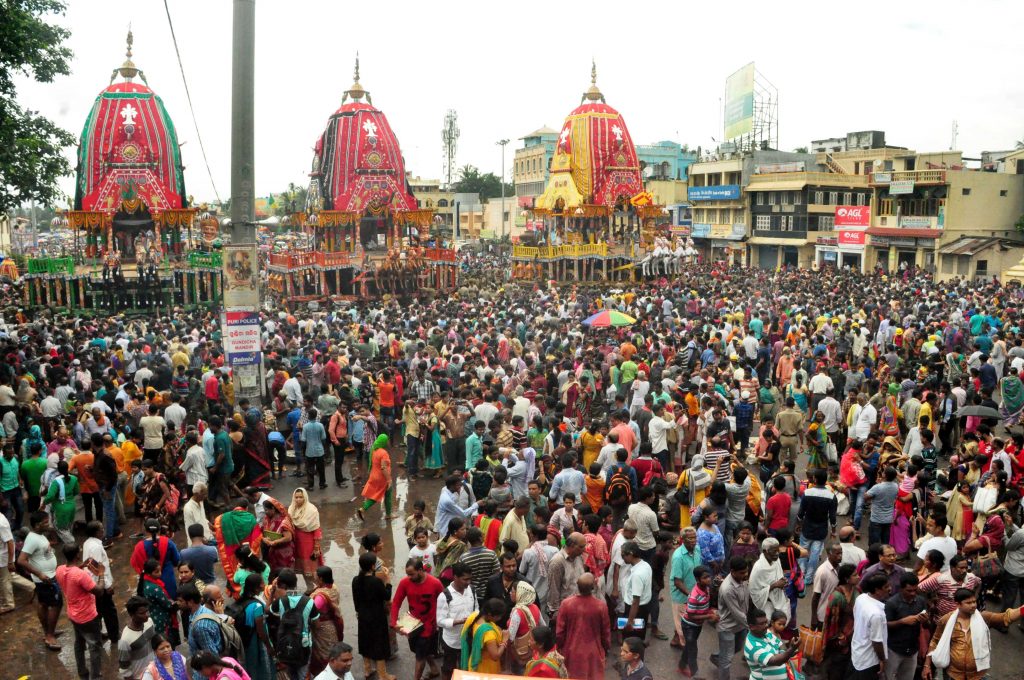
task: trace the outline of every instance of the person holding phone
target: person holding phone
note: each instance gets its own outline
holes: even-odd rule
[[[653,591],[653,571],[651,566],[641,558],[641,550],[635,541],[626,541],[621,548],[621,557],[630,567],[629,571],[623,580],[622,597],[626,612],[626,622],[622,629],[624,634],[633,632],[638,637],[645,640]],[[641,625],[636,625],[639,618]]]

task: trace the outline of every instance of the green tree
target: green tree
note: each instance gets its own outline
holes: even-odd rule
[[[804,154],[808,153],[808,148],[804,146],[802,146],[795,149],[794,148],[794,153],[804,153]]]
[[[286,191],[275,194],[276,198],[276,202],[274,206],[274,214],[282,217],[297,212],[304,212],[306,209],[307,189],[294,183],[289,183]]]
[[[478,193],[481,200],[484,200],[501,196],[502,191],[500,178],[492,173],[481,174],[474,165],[467,165],[458,170],[458,180],[452,185],[452,191],[459,193]],[[510,197],[515,195],[514,185],[510,183],[505,183],[505,196]]]
[[[59,0],[4,0],[0,6],[0,93],[0,212],[33,201],[44,205],[56,203],[63,197],[57,181],[71,172],[70,164],[63,154],[63,149],[75,143],[74,137],[48,119],[19,105],[16,100],[15,78],[21,74],[43,83],[51,83],[56,76],[70,74],[71,50],[65,46],[71,32],[46,20],[65,13],[65,3]]]

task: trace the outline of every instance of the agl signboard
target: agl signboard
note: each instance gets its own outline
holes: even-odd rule
[[[838,205],[835,209],[835,226],[837,229],[841,227],[868,227],[870,224],[870,206],[858,206]]]

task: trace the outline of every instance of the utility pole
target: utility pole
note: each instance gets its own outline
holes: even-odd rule
[[[231,195],[232,243],[255,243],[254,180],[254,71],[255,49],[255,0],[233,0],[232,86]]]
[[[504,180],[505,176],[505,146],[509,143],[509,139],[502,139],[495,143],[501,147],[501,176],[500,180],[501,192],[501,231],[500,238],[505,237],[505,184]]]
[[[259,317],[260,303],[258,261],[255,230],[254,125],[255,0],[233,0],[232,49],[231,174],[231,242],[223,251],[222,301],[223,305],[222,327],[225,349],[232,374],[236,396],[248,398],[258,408],[264,397],[263,364]]]

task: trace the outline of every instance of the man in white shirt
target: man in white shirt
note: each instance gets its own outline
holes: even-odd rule
[[[40,411],[43,418],[50,419],[58,418],[64,414],[64,404],[50,392],[46,392],[46,395],[40,403]]]
[[[0,407],[9,408],[13,408],[15,405],[15,390],[8,384],[0,384]]]
[[[854,431],[853,438],[864,443],[877,422],[877,410],[866,398],[863,394],[858,397],[858,403],[861,407],[857,415],[857,419],[854,425]]]
[[[653,592],[653,572],[650,564],[643,560],[641,556],[641,549],[635,541],[626,541],[621,548],[622,559],[629,565],[629,572],[622,581],[622,598],[625,609],[626,624],[623,628],[623,636],[630,636],[634,630],[639,638],[645,638]],[[635,619],[642,619],[642,627],[634,626]]]
[[[96,595],[96,609],[103,621],[106,635],[113,641],[112,646],[116,647],[121,632],[118,619],[118,612],[113,599],[114,581],[109,558],[103,544],[104,538],[104,527],[102,522],[94,521],[86,524],[86,533],[88,537],[82,545],[82,562],[92,561],[103,566],[103,571],[99,575],[87,569],[94,582],[105,589],[102,593]]]
[[[515,397],[512,412],[513,417],[517,416],[521,416],[525,422],[528,416],[531,403],[524,395],[524,389],[522,386],[518,386],[515,391]]]
[[[854,543],[856,532],[853,526],[844,526],[838,530],[838,536],[842,550],[843,556],[840,564],[849,564],[855,567],[866,559],[866,552]]]
[[[9,521],[4,514],[0,512],[0,615],[8,613],[15,609],[15,602],[13,591],[12,578],[14,574],[15,554],[15,545]]]
[[[841,563],[843,554],[841,544],[836,542],[830,545],[825,560],[814,572],[812,598],[812,628],[817,629],[817,625],[825,621],[827,611],[834,592],[839,583],[837,570]]]
[[[342,642],[338,642],[333,645],[328,653],[328,664],[326,668],[313,679],[315,680],[353,680],[351,669],[353,662],[353,648],[349,644]]]
[[[921,545],[917,554],[918,561],[916,565],[919,569],[929,551],[936,550],[942,553],[945,558],[941,569],[941,573],[948,573],[950,569],[950,563],[952,559],[958,552],[956,540],[946,534],[947,523],[945,515],[933,513],[926,519],[926,532],[930,535]]]
[[[459,667],[461,656],[461,631],[466,619],[479,607],[472,586],[472,568],[467,563],[457,562],[453,567],[453,582],[437,597],[436,622],[441,632],[442,654],[442,680],[450,680],[454,670]]]
[[[607,435],[605,444],[601,449],[595,462],[602,466],[601,475],[605,476],[610,468],[616,461],[615,454],[619,447],[618,438],[618,433],[611,432]]]
[[[832,380],[827,373],[825,365],[822,364],[815,375],[811,377],[808,383],[808,388],[811,393],[811,408],[814,409],[830,390],[834,390],[834,385]]]
[[[166,426],[164,418],[158,414],[158,408],[156,404],[150,403],[148,410],[148,414],[140,419],[139,428],[144,432],[144,440],[143,444],[144,458],[151,460],[158,460],[163,448],[164,441],[163,437]]]
[[[817,408],[825,415],[824,425],[830,439],[834,444],[838,442],[837,437],[843,424],[843,415],[841,404],[834,398],[834,390],[830,389],[826,392],[825,398],[820,401]]]
[[[163,417],[169,430],[176,433],[180,431],[181,426],[187,416],[187,412],[184,407],[180,405],[180,395],[174,392],[171,396],[172,403],[165,409]]]
[[[474,413],[477,421],[483,422],[485,425],[489,425],[492,419],[499,413],[499,409],[489,400],[486,400],[474,408]]]
[[[204,504],[208,494],[208,489],[206,483],[197,483],[192,487],[193,495],[183,506],[183,526],[188,527],[197,524],[203,527],[205,540],[210,542],[214,537],[211,526],[208,520]]]
[[[153,371],[149,369],[146,361],[141,361],[139,370],[134,375],[133,381],[138,388],[142,388],[145,382],[152,379],[153,375]]]
[[[183,461],[180,466],[180,470],[185,473],[186,484],[191,487],[198,483],[208,484],[209,474],[206,463],[206,455],[204,449],[198,442],[198,433],[191,429],[186,435],[186,443],[188,447]]]
[[[882,573],[876,573],[864,580],[861,585],[862,593],[854,602],[854,629],[851,641],[851,661],[856,677],[871,678],[884,675],[887,653],[888,627],[884,604],[890,595],[891,589],[888,577]]]
[[[285,391],[287,399],[294,405],[302,404],[303,400],[302,389],[301,385],[296,374],[284,382],[282,389]]]

